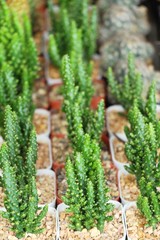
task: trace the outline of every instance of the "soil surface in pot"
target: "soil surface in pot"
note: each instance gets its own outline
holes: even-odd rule
[[[42,220],[42,224],[41,227],[44,228],[44,232],[40,234],[34,235],[36,234],[28,234],[28,236],[20,239],[23,240],[51,240],[55,239],[56,227],[56,221],[55,216],[53,216],[49,213],[47,213],[46,217]],[[17,239],[19,238],[15,237],[15,233],[11,231],[11,226],[7,219],[5,219],[0,216],[0,239],[3,240],[19,240]]]
[[[134,175],[128,174],[129,175],[122,174],[120,178],[121,192],[124,199],[128,201],[136,201],[139,194],[140,193],[138,188],[137,186],[136,179]]]
[[[129,236],[131,240],[160,240],[160,225],[159,223],[157,227],[154,231],[152,227],[147,227],[146,224],[147,224],[146,219],[145,219],[137,208],[138,207],[133,206],[128,209],[127,208],[126,215],[126,219],[128,231],[128,236]]]
[[[51,88],[50,87],[49,96],[49,100],[50,102],[60,100],[62,101],[64,98],[62,94],[62,85],[58,85],[57,87],[56,85],[54,86]]]
[[[50,204],[55,198],[55,187],[54,182],[55,180],[53,176],[46,175],[42,175],[40,176],[36,176],[36,183],[38,194],[39,200],[39,204]]]
[[[35,113],[33,119],[33,123],[35,127],[37,135],[38,134],[45,134],[47,132],[48,128],[48,116],[37,113]]]
[[[113,146],[114,150],[115,158],[118,162],[124,163],[128,163],[128,160],[125,153],[125,143],[124,143],[116,138],[115,138],[113,142]]]
[[[58,69],[51,64],[49,66],[49,70],[48,68],[49,72],[49,77],[53,79],[60,79],[61,77],[60,78],[60,73]]]
[[[48,168],[50,164],[49,153],[49,145],[46,143],[38,143],[38,158],[36,164],[36,169],[43,169]]]
[[[67,123],[65,113],[64,113],[61,111],[52,111],[51,116],[51,127],[52,133],[60,133],[64,135],[67,135]]]
[[[117,209],[116,209],[109,215],[113,215],[113,221],[109,222],[105,222],[104,231],[103,233],[99,233],[101,232],[95,227],[88,231],[86,230],[88,229],[84,229],[80,232],[81,231],[74,231],[69,229],[69,213],[63,212],[60,213],[60,236],[61,240],[107,240],[116,240],[122,238],[124,233],[123,231],[122,214],[121,210]]]
[[[124,132],[124,128],[125,126],[129,126],[128,120],[127,119],[124,113],[121,113],[117,111],[111,111],[110,113],[109,111],[107,118],[108,116],[109,127],[111,132],[116,133],[122,133]]]
[[[36,176],[36,181],[37,189],[39,200],[39,204],[48,204],[52,202],[54,200],[55,196],[54,182],[54,178],[51,176],[45,175],[41,175],[43,176]],[[3,189],[4,188],[0,187],[0,207],[4,207],[4,199],[5,193],[4,195]]]
[[[61,163],[59,164],[64,163],[65,163],[66,157],[66,156],[72,152],[72,150],[70,146],[69,141],[67,138],[63,138],[53,137],[51,141],[52,141],[52,148],[53,158],[54,162]]]
[[[48,107],[48,102],[47,89],[46,84],[42,81],[35,81],[33,93],[32,97],[34,104],[36,107],[37,108],[43,108],[47,109]]]
[[[106,180],[106,183],[110,190],[109,194],[111,195],[111,199],[114,200],[119,198],[119,193],[117,179],[117,172],[116,168],[112,167],[111,168],[112,164],[110,154],[106,151],[102,151],[101,155],[103,163],[105,176]]]

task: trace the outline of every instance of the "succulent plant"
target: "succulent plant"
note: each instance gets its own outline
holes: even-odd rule
[[[90,109],[90,103],[93,91],[90,78],[88,78],[83,67],[83,63],[80,67],[80,61],[79,64],[79,78],[76,78],[69,58],[67,55],[63,57],[62,64],[62,76],[64,84],[64,106],[63,108],[67,118],[69,128],[68,130],[71,141],[75,141],[73,140],[76,139],[76,134],[75,127],[76,123],[81,124],[84,132],[89,134],[93,138],[98,140],[102,131],[104,124],[104,101],[100,102],[97,113]],[[79,80],[77,84],[76,80]]]
[[[82,49],[81,53],[85,61],[90,61],[95,51],[96,46],[97,28],[97,11],[95,5],[89,13],[88,6],[88,0],[78,1],[60,1],[60,9],[58,13],[54,10],[53,3],[49,0],[48,3],[51,21],[52,23],[52,32],[54,36],[51,37],[49,50],[49,54],[53,63],[59,67],[61,63],[56,59],[61,59],[64,54],[69,54],[73,50],[72,46],[72,42],[70,40],[74,34],[72,30],[70,32],[70,26],[74,23],[77,27],[81,33]],[[79,49],[79,44],[75,42],[76,46],[74,49]],[[56,52],[54,58],[54,51]]]
[[[139,182],[140,194],[137,201],[137,205],[139,209],[146,219],[147,223],[148,226],[152,226],[154,230],[156,228],[160,221],[160,194],[156,187],[155,186],[154,182],[149,182],[147,181],[149,180],[144,177],[142,177]]]
[[[38,207],[38,196],[36,186],[36,172],[35,165],[37,158],[37,147],[36,134],[34,128],[30,132],[29,137],[26,148],[22,152],[21,145],[21,141],[23,140],[23,136],[20,131],[19,121],[15,112],[12,112],[11,108],[7,105],[5,112],[5,142],[2,146],[0,150],[0,165],[2,169],[3,173],[2,180],[2,184],[4,189],[5,197],[4,204],[7,212],[1,212],[2,216],[10,221],[13,230],[18,238],[22,238],[26,233],[39,233],[43,231],[40,227],[41,221],[45,216],[48,210],[48,206],[46,206],[40,211],[41,208]]]
[[[2,51],[3,56],[0,57],[9,64],[12,69],[15,78],[17,79],[20,91],[23,84],[23,80],[24,72],[27,72],[29,83],[32,88],[33,80],[37,77],[38,65],[38,61],[37,52],[34,41],[33,42],[31,28],[29,20],[25,15],[23,19],[23,23],[20,22],[16,14],[9,8],[4,0],[0,0],[0,26],[1,30],[0,39],[1,45],[0,47]],[[0,69],[1,67],[2,61],[0,61]]]
[[[11,66],[5,62],[4,62],[1,69],[0,74],[0,129],[1,135],[3,135],[4,125],[4,110],[7,105],[10,105],[15,112],[17,113],[23,133],[27,130],[25,126],[26,126],[27,122],[26,119],[30,118],[30,120],[32,120],[33,112],[34,109],[32,101],[32,95],[28,80],[28,79],[24,74],[23,77],[23,83],[21,91],[19,91],[19,88],[18,81],[14,76],[13,71]]]
[[[131,109],[128,114],[128,118],[130,123],[130,129],[126,127],[126,133],[128,141],[127,142],[125,146],[125,150],[127,157],[130,162],[130,165],[125,168],[131,173],[136,175],[137,181],[138,182],[140,181],[141,177],[145,175],[145,178],[149,181],[153,180],[153,183],[155,180],[155,185],[159,183],[160,176],[159,165],[157,161],[158,157],[157,155],[157,151],[159,147],[160,133],[160,123],[158,120],[154,119],[154,120],[149,116],[144,116],[140,111],[138,108],[136,102],[133,107]],[[153,116],[155,115],[153,111]]]
[[[119,103],[128,111],[133,104],[135,99],[137,99],[137,101],[140,107],[142,107],[142,101],[141,97],[142,93],[142,81],[140,73],[136,72],[134,60],[134,56],[131,54],[129,54],[128,57],[128,71],[126,75],[125,75],[122,83],[118,83],[117,79],[116,81],[115,79],[111,68],[108,68],[107,76],[108,82],[109,87],[112,95],[113,95],[117,103],[118,102]]]
[[[70,217],[70,227],[75,230],[81,231],[83,228],[90,229],[96,226],[102,233],[105,221],[112,220],[112,217],[106,215],[113,210],[113,206],[107,202],[109,198],[107,194],[109,190],[105,184],[104,171],[100,159],[100,150],[98,144],[93,140],[92,140],[88,134],[83,134],[83,136],[81,135],[83,142],[79,147],[80,152],[75,150],[72,157],[68,157],[66,164],[66,170],[67,184],[68,186],[64,201],[69,207],[67,211],[71,212],[72,214]]]

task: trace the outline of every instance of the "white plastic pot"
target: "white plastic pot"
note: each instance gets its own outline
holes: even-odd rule
[[[137,207],[136,202],[132,202],[127,204],[126,204],[123,209],[123,214],[126,228],[126,232],[127,238],[129,240],[135,240],[133,239],[132,239],[129,237],[127,225],[126,212],[130,207]]]
[[[117,139],[113,136],[112,135],[109,139],[110,148],[113,164],[114,162],[115,167],[119,170],[124,170],[125,172],[125,166],[129,166],[129,163],[122,163],[118,161],[118,158],[117,160],[115,156],[114,145],[114,140]]]
[[[37,108],[34,113],[35,114],[37,114],[41,116],[46,116],[48,118],[47,125],[47,129],[44,133],[38,134],[37,133],[37,137],[43,136],[46,137],[44,136],[49,136],[51,131],[51,120],[50,111],[44,109],[38,108]]]
[[[119,113],[124,113],[125,111],[125,109],[120,105],[114,105],[112,106],[111,106],[106,109],[106,124],[107,130],[108,132],[110,137],[114,136],[116,134],[118,138],[119,138],[123,141],[126,142],[127,140],[126,136],[124,132],[123,130],[123,132],[119,132],[113,133],[110,127],[109,123],[109,119],[108,117],[109,113],[113,112],[111,111],[121,112]]]
[[[47,168],[47,169],[51,169],[52,167],[53,162],[52,157],[52,149],[51,142],[50,138],[45,136],[39,136],[41,135],[37,136],[37,142],[43,144],[47,145],[49,150],[49,164]]]
[[[130,175],[129,174],[125,169],[122,169],[118,171],[118,185],[120,196],[121,201],[123,205],[130,204],[131,203],[135,203],[135,201],[129,201],[125,199],[122,193],[121,182],[120,181],[122,174],[126,175]]]
[[[68,206],[63,203],[59,205],[58,204],[57,213],[57,236],[56,240],[61,240],[60,235],[60,225],[59,214],[64,211],[65,211]],[[123,216],[123,208],[121,204],[122,203],[120,203],[116,201],[111,201],[113,200],[109,201],[109,203],[111,203],[116,207],[114,208],[121,209],[122,215],[122,221],[123,225],[124,233],[123,237],[120,239],[116,239],[119,240],[125,240],[126,238],[126,233],[125,220]]]
[[[55,172],[51,170],[43,169],[39,170],[37,170],[37,174],[35,175],[40,176],[46,175],[49,176],[53,178],[54,186],[53,193],[54,197],[52,201],[53,202],[42,204],[40,204],[40,206],[44,206],[44,205],[48,204],[49,207],[55,207],[56,203],[56,179]]]

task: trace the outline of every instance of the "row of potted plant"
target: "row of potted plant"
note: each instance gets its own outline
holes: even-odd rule
[[[85,25],[82,25],[82,29],[78,28],[75,22],[71,21],[72,19],[70,9],[65,9],[65,14],[60,16],[58,25],[65,27],[64,23],[72,22],[68,33],[67,28],[63,32],[55,28],[53,23],[54,35],[49,38],[48,48],[50,59],[60,59],[59,67],[61,70],[61,76],[62,82],[60,85],[62,90],[58,90],[54,87],[51,96],[55,93],[55,99],[56,101],[57,91],[61,101],[60,106],[53,105],[55,111],[60,112],[61,107],[65,114],[60,120],[65,121],[65,116],[67,121],[65,129],[67,125],[67,131],[69,140],[72,151],[64,162],[63,159],[63,166],[65,165],[66,172],[67,188],[66,194],[63,198],[64,203],[58,206],[58,233],[57,237],[60,239],[70,239],[68,238],[87,239],[101,238],[116,239],[125,238],[125,229],[121,205],[118,203],[108,203],[109,197],[104,175],[104,170],[100,158],[100,149],[99,145],[101,133],[104,126],[104,101],[100,102],[97,111],[91,110],[90,103],[93,95],[93,91],[91,69],[88,59],[84,55],[83,44],[80,33]],[[62,59],[63,53],[57,57],[57,52],[62,49],[56,47],[56,40],[61,47],[62,43],[62,39],[54,40],[60,33],[72,48],[66,49],[66,54]],[[58,140],[61,136],[53,132],[52,136],[54,140],[55,149]],[[88,15],[88,8],[87,1],[80,1],[80,3]],[[65,6],[62,0],[58,10],[61,13]],[[111,215],[118,215],[112,222],[106,223],[112,218]],[[49,5],[51,11],[57,16],[57,12],[55,13],[52,5]],[[48,57],[45,50],[46,61],[48,61]],[[56,169],[55,161],[53,167]],[[106,230],[102,233],[104,226]],[[120,229],[117,228],[120,223]],[[116,206],[114,211],[112,208]],[[106,231],[107,226],[109,231]],[[87,19],[89,17],[85,15]],[[54,153],[53,160],[55,155]],[[54,128],[54,120],[53,125]]]
[[[55,202],[53,192],[57,190],[54,182],[55,176],[54,171],[43,169],[40,159],[37,155],[37,134],[32,122],[35,117],[32,99],[32,92],[35,79],[39,68],[37,51],[32,36],[31,26],[28,18],[26,15],[19,18],[19,14],[15,15],[14,6],[8,7],[6,1],[0,0],[0,27],[1,31],[0,42],[1,53],[0,68],[0,95],[1,131],[0,133],[3,138],[3,142],[0,151],[0,166],[1,170],[0,177],[1,188],[0,186],[1,222],[1,239],[16,239],[20,238],[25,239],[35,239],[37,233],[39,238],[44,239],[52,239],[55,234],[55,212],[54,208]],[[50,132],[41,131],[38,137],[38,142],[41,143],[43,137]],[[40,167],[42,170],[35,170]],[[48,179],[51,179],[48,185]],[[37,123],[37,130],[39,128]]]
[[[159,150],[159,131],[158,108],[156,104],[156,86],[154,80],[149,89],[146,100],[142,98],[143,82],[139,73],[137,73],[135,67],[132,55],[129,55],[128,66],[128,72],[121,84],[118,83],[115,79],[111,68],[109,68],[107,76],[110,89],[116,100],[116,102],[122,105],[116,105],[107,110],[108,129],[110,136],[110,144],[113,161],[120,170],[118,175],[120,195],[123,204],[125,204],[125,210],[126,222],[128,230],[127,234],[129,239],[159,239],[159,209],[160,205],[159,200],[159,158],[158,148]],[[120,150],[118,154],[118,147],[115,146],[120,145]],[[117,125],[113,123],[117,121]]]

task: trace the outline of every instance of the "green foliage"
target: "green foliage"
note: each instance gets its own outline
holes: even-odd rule
[[[39,233],[43,230],[39,226],[41,225],[41,221],[47,212],[47,206],[45,207],[38,213],[38,196],[36,186],[36,172],[35,165],[37,158],[37,145],[36,134],[35,130],[31,127],[29,132],[26,146],[24,147],[23,137],[22,133],[20,129],[20,123],[16,113],[11,110],[10,106],[7,106],[5,112],[5,134],[4,138],[5,142],[2,146],[0,150],[0,166],[3,172],[2,180],[2,184],[4,189],[5,195],[4,206],[5,204],[6,212],[2,212],[2,216],[10,221],[13,230],[18,238],[22,238],[26,233]]]
[[[108,193],[108,189],[106,185],[104,175],[104,171],[100,159],[100,150],[98,145],[96,141],[92,140],[88,134],[81,134],[82,144],[78,146],[80,149],[74,151],[73,156],[67,159],[66,168],[67,184],[68,186],[64,201],[69,207],[68,211],[72,213],[72,215],[70,218],[70,227],[75,230],[81,231],[83,228],[90,229],[96,226],[102,233],[104,226],[104,222],[112,219],[113,218],[107,217],[107,213],[111,212],[113,206],[107,202],[109,198],[107,194]]]
[[[23,79],[23,83],[21,91],[19,91],[18,87],[19,89],[18,81],[14,76],[12,69],[7,63],[3,63],[2,67],[0,71],[0,135],[4,135],[3,131],[4,129],[4,112],[6,105],[10,105],[13,110],[17,113],[20,123],[22,132],[25,134],[26,130],[27,119],[30,118],[31,121],[32,119],[33,113],[34,107],[33,109],[32,97],[32,93],[29,84],[28,79],[24,71]]]
[[[48,2],[48,6],[50,14],[52,28],[52,32],[55,40],[52,39],[50,43],[49,54],[53,63],[58,67],[57,56],[57,48],[59,51],[59,58],[61,59],[64,54],[70,54],[73,50],[79,51],[86,61],[90,61],[95,51],[96,46],[97,30],[97,10],[95,6],[89,10],[88,0],[79,1],[60,1],[59,6],[60,4],[60,9],[58,13],[54,10],[54,6],[50,0]],[[81,36],[81,49],[79,46],[79,39],[74,42],[75,46],[73,46],[72,42],[73,36],[74,38],[76,32],[72,26],[73,22],[76,27],[81,34],[79,33]],[[55,51],[55,58],[54,55],[54,49]],[[71,32],[70,30],[71,27]]]
[[[26,183],[25,181],[23,186],[20,184],[17,178],[16,171],[15,167],[11,167],[11,162],[8,144],[4,143],[1,148],[1,157],[3,173],[3,176],[2,180],[5,193],[5,198],[4,202],[6,210],[6,212],[2,212],[3,217],[8,219],[12,225],[12,229],[15,233],[18,238],[24,237],[25,233],[39,233],[44,230],[40,228],[41,221],[45,216],[47,212],[47,206],[44,207],[39,214],[37,213],[39,209],[38,206],[38,196],[36,188],[35,176],[30,177]]]
[[[138,198],[137,203],[137,205],[142,214],[144,215],[149,226],[151,226],[155,229],[157,225],[160,221],[160,195],[159,191],[155,188],[155,186],[153,182],[149,182],[144,178],[146,177],[142,177],[139,184],[140,189],[141,193]]]
[[[37,77],[38,65],[37,51],[31,33],[31,28],[29,20],[27,17],[24,17],[23,24],[19,22],[18,18],[15,13],[11,12],[10,8],[7,6],[6,2],[1,0],[0,3],[0,30],[1,28],[0,41],[1,45],[0,48],[3,49],[2,54],[3,54],[1,58],[5,59],[8,65],[9,64],[12,69],[14,76],[18,81],[19,90],[23,84],[23,76],[25,70],[28,74],[28,80],[31,87],[33,84],[33,80]],[[0,68],[1,70],[2,60],[0,60]]]
[[[126,134],[127,134],[127,138],[128,140],[125,146],[125,150],[127,157],[131,164],[130,165],[127,169],[129,172],[136,175],[137,181],[139,181],[144,171],[150,175],[155,174],[154,178],[158,176],[155,173],[155,172],[157,168],[156,162],[157,156],[157,151],[159,144],[154,124],[150,122],[149,123],[145,120],[148,119],[144,116],[142,114],[138,108],[136,102],[129,112],[128,117],[130,124],[130,129],[127,129]]]
[[[158,188],[160,185],[160,158],[158,153],[159,145],[159,126],[160,122],[156,118],[156,113],[155,102],[153,97],[154,89],[154,82],[150,87],[148,100],[146,106],[146,111],[144,116],[138,108],[136,102],[129,112],[128,117],[130,124],[130,130],[129,127],[126,131],[128,140],[125,145],[125,149],[126,155],[130,163],[130,165],[126,168],[131,174],[135,174],[137,181],[138,186],[140,190],[140,195],[138,198],[137,205],[140,210],[145,217],[147,222],[149,226],[153,226],[155,228],[157,223],[159,223],[160,219],[160,194]]]
[[[77,125],[82,125],[82,130],[90,135],[94,139],[99,140],[102,129],[104,125],[104,103],[103,101],[99,104],[98,109],[96,112],[90,109],[90,104],[93,91],[91,83],[91,79],[87,75],[82,63],[81,67],[79,61],[79,70],[77,76],[73,70],[72,65],[68,56],[67,55],[63,57],[62,64],[62,76],[64,84],[64,104],[63,109],[66,114],[67,119],[69,128],[68,127],[69,137],[72,142],[76,142],[77,130]]]
[[[108,68],[107,76],[109,88],[111,93],[114,97],[116,99],[117,103],[119,103],[128,111],[133,104],[135,99],[136,99],[138,104],[141,109],[143,109],[143,104],[141,95],[142,93],[142,82],[141,75],[138,73],[137,73],[135,69],[134,58],[132,54],[129,54],[128,59],[128,72],[124,79],[122,83],[118,83],[115,79],[111,68]]]

